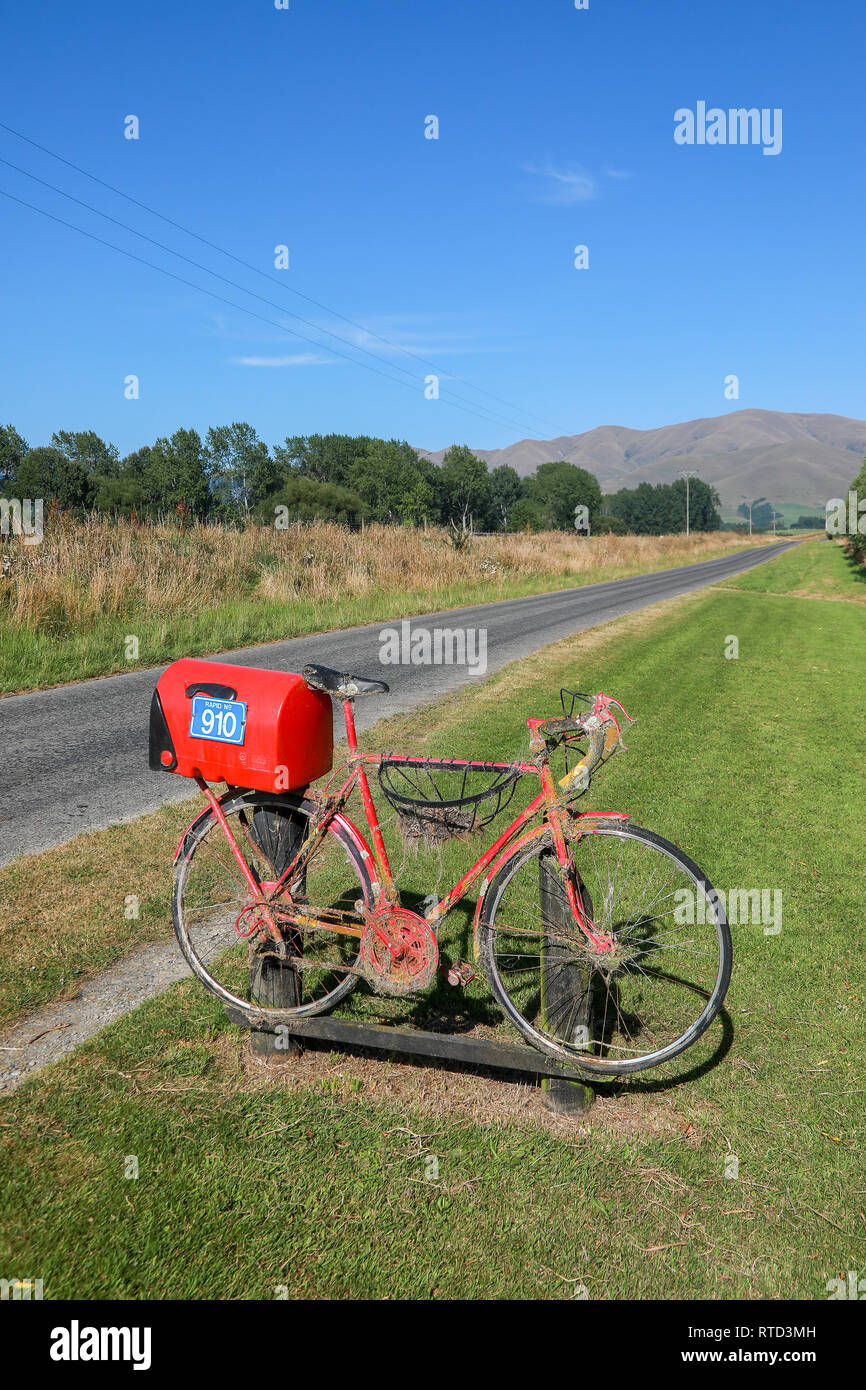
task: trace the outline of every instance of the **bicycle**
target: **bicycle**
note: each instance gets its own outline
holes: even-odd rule
[[[353,701],[389,689],[386,684],[311,664],[303,670],[304,697],[341,703],[349,754],[319,790],[305,785],[275,792],[232,784],[218,797],[201,772],[225,763],[205,764],[198,737],[211,714],[208,738],[227,738],[230,714],[223,707],[237,690],[200,679],[186,685],[186,696],[205,708],[190,723],[189,745],[198,760],[186,764],[209,803],[186,830],[177,849],[172,914],[177,939],[194,974],[218,999],[269,1025],[319,1014],[336,1007],[364,979],[378,994],[407,995],[429,988],[437,976],[439,924],[481,878],[473,920],[474,963],[451,966],[452,983],[466,983],[479,967],[505,1016],[531,1045],[551,1057],[596,1075],[625,1075],[668,1062],[694,1043],[719,1013],[733,965],[730,930],[720,901],[696,863],[669,841],[631,822],[628,812],[580,810],[573,804],[590,786],[594,773],[623,745],[620,719],[633,720],[610,696],[561,691],[562,716],[528,719],[530,758],[513,763],[431,758],[358,750]],[[445,895],[420,913],[400,903],[369,781],[373,773],[406,834],[433,840],[480,831],[506,809],[521,778],[537,778],[540,790]],[[181,768],[174,745],[183,732],[178,715],[170,731],[161,706],[151,730],[151,764]],[[181,687],[192,669],[296,681],[300,678],[187,661]],[[367,835],[344,813],[354,789],[360,790]],[[247,717],[247,703],[238,703],[230,740],[238,744],[237,721]],[[564,751],[566,774],[556,781],[551,759]],[[229,784],[240,775],[229,762],[223,775]],[[568,755],[577,748],[581,759],[568,771]]]

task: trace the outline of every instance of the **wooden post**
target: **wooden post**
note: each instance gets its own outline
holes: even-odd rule
[[[290,1008],[296,1006],[300,998],[300,974],[295,967],[282,961],[274,952],[274,944],[269,938],[258,943],[250,968],[250,999],[268,1008]],[[291,861],[303,841],[305,826],[301,819],[292,817],[288,811],[284,814],[259,808],[254,811],[252,819],[252,835],[270,860],[277,874],[281,874]],[[300,1055],[304,1049],[299,1041],[285,1031],[275,1032],[252,1031],[250,1037],[251,1052],[258,1057],[274,1062],[289,1060]],[[302,952],[302,938],[297,933],[297,939],[289,941],[289,949],[294,955]]]
[[[575,1041],[584,1036],[588,1042],[592,1032],[592,1016],[589,966],[583,967],[576,963],[568,943],[576,928],[555,854],[551,851],[539,857],[539,883],[542,917],[548,932],[558,924],[562,924],[564,940],[559,942],[548,934],[543,939],[541,957],[542,1017],[545,1027],[564,1040]],[[542,1082],[543,1100],[546,1110],[565,1115],[582,1115],[589,1111],[594,1101],[594,1093],[588,1084],[561,1078],[544,1078]]]

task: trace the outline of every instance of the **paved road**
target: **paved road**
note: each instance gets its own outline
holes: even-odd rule
[[[190,795],[191,782],[174,775],[150,772],[147,763],[147,733],[150,698],[163,666],[0,699],[0,745],[3,751],[3,781],[0,796],[0,863],[64,842],[78,832],[130,819]],[[487,673],[570,634],[707,585],[761,563],[790,547],[789,542],[762,547],[724,558],[629,578],[524,598],[412,617],[411,628],[456,627],[487,631]],[[239,664],[297,671],[310,660],[387,680],[392,695],[363,699],[357,706],[358,728],[368,727],[385,714],[406,711],[481,677],[454,665],[380,665],[380,633],[391,624],[378,624],[249,648],[223,657]]]

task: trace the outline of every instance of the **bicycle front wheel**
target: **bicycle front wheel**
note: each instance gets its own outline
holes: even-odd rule
[[[274,888],[264,888],[283,941],[283,949],[270,937],[245,876],[215,815],[208,809],[189,827],[177,861],[172,909],[176,937],[194,974],[221,1002],[267,1015],[311,1016],[335,1007],[360,980],[360,938],[364,912],[375,905],[371,876],[349,834],[332,822],[303,872],[303,881],[274,895]],[[294,859],[309,830],[316,809],[295,796],[246,791],[224,799],[220,806],[249,872],[258,885],[274,885]],[[298,925],[298,915],[319,918],[317,924]]]
[[[492,992],[508,1018],[531,1044],[561,1061],[600,1075],[628,1074],[656,1066],[677,1056],[701,1036],[721,1007],[731,977],[732,951],[729,923],[710,883],[691,859],[669,841],[632,823],[599,821],[572,842],[576,886],[587,913],[615,945],[606,953],[593,948],[567,907],[564,886],[548,834],[507,860],[486,890],[479,927],[479,951]],[[559,879],[559,900],[550,890],[551,860]]]

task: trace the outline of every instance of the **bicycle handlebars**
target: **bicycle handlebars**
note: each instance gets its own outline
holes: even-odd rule
[[[589,736],[589,747],[585,755],[558,783],[561,788],[570,793],[586,791],[589,787],[592,776],[597,767],[610,756],[621,743],[620,731],[616,720],[610,715],[605,719],[600,716],[590,715],[581,722],[583,731]]]
[[[568,717],[528,721],[534,736],[541,739],[557,739],[574,733],[588,736],[589,746],[583,757],[559,782],[561,788],[569,794],[585,792],[589,787],[594,770],[615,752],[618,747],[623,747],[620,724],[610,708],[615,704],[629,722],[634,722],[620,702],[599,692],[594,699],[592,711],[576,718]]]

